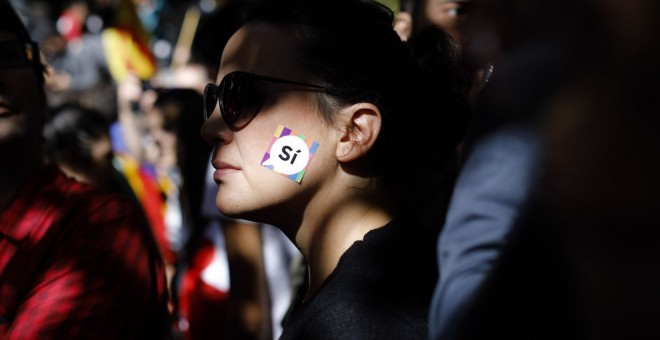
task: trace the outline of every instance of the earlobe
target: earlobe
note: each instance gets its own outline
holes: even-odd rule
[[[361,158],[369,152],[375,143],[380,133],[382,122],[382,118],[380,110],[374,105],[370,103],[358,103],[345,108],[341,114],[346,117],[345,122],[342,128],[342,135],[337,144],[336,157],[341,162],[349,162]]]

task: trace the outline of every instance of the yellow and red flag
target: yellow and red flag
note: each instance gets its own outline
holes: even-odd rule
[[[150,36],[144,27],[138,16],[134,3],[130,0],[119,0],[117,5],[114,24],[110,28],[106,28],[103,32],[103,42],[106,58],[110,72],[114,79],[119,83],[123,81],[128,74],[133,74],[143,80],[147,80],[155,74],[157,69],[157,64],[149,46]]]

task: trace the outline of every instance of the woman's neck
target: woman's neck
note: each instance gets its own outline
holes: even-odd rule
[[[341,256],[357,241],[363,240],[364,236],[370,231],[383,226],[392,220],[398,212],[396,205],[389,194],[380,188],[358,189],[354,188],[343,191],[348,194],[341,195],[341,199],[335,200],[336,204],[328,204],[328,199],[324,201],[325,213],[310,213],[312,217],[304,219],[303,223],[296,237],[296,241],[307,261],[309,272],[309,285],[305,301],[309,300],[318,290],[330,274],[334,271]]]

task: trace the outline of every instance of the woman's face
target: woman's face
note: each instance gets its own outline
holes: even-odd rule
[[[178,142],[176,133],[165,128],[165,119],[163,110],[174,109],[166,106],[164,107],[154,107],[147,111],[146,120],[147,129],[150,136],[154,143],[152,152],[148,153],[151,162],[156,165],[159,170],[166,170],[171,168],[177,166],[177,144]]]
[[[256,81],[247,109],[257,113],[249,123],[237,129],[228,127],[221,117],[218,106],[202,128],[203,139],[215,146],[211,163],[216,169],[214,179],[218,186],[216,204],[220,211],[231,216],[279,225],[298,222],[308,207],[308,203],[322,187],[331,185],[334,171],[339,167],[335,155],[338,132],[324,121],[314,102],[314,93],[307,87],[268,81]],[[261,23],[249,23],[241,28],[229,41],[224,51],[217,82],[221,81],[225,75],[237,71],[301,82],[311,83],[296,54],[296,48],[286,32],[274,26]],[[287,171],[295,171],[284,167],[298,168],[308,164],[300,183],[261,164],[268,157],[276,169]],[[280,139],[271,146],[280,125],[293,131],[293,135],[304,136],[306,141],[301,144],[300,138],[290,137]],[[315,150],[302,150],[311,145],[313,140],[319,144]],[[309,162],[305,162],[305,154],[310,154]]]

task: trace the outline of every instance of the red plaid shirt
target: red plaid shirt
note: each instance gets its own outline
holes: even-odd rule
[[[54,167],[45,167],[22,187],[7,209],[0,211],[0,339],[163,339],[166,335],[168,324],[166,283],[162,261],[144,217],[132,203],[116,196],[99,193],[90,187],[70,180]]]

